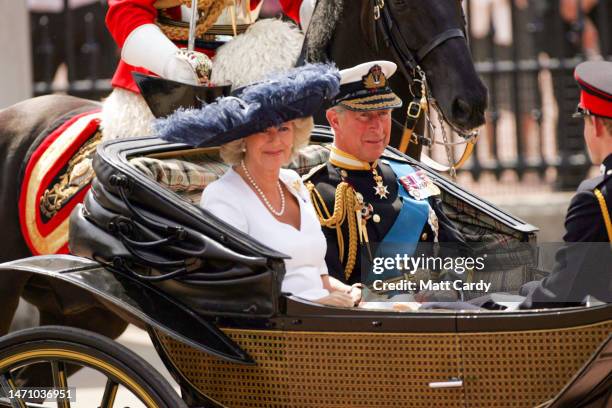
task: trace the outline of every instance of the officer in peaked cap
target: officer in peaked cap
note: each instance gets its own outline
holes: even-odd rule
[[[554,268],[551,274],[541,282],[531,282],[523,287],[527,297],[520,307],[531,308],[571,306],[581,304],[586,296],[590,295],[602,301],[612,302],[612,223],[611,219],[612,199],[612,62],[604,61],[592,61],[579,64],[575,71],[575,78],[581,90],[580,100],[574,117],[584,120],[584,136],[588,152],[592,162],[600,166],[601,174],[596,177],[582,182],[571,202],[565,220],[566,233],[564,237],[565,245],[558,251]]]
[[[345,283],[354,284],[359,282],[370,283],[373,277],[367,267],[361,270],[362,259],[376,257],[377,249],[397,245],[401,248],[415,248],[418,242],[458,242],[465,246],[462,235],[441,211],[440,190],[424,171],[410,165],[403,157],[385,154],[385,150],[390,138],[392,109],[402,106],[402,101],[389,86],[388,79],[396,71],[396,64],[386,61],[376,61],[366,63],[341,71],[340,91],[325,114],[335,135],[328,162],[314,169],[304,178],[328,242],[326,260],[330,274]],[[394,270],[390,275],[378,275],[376,279],[390,280],[405,277]]]

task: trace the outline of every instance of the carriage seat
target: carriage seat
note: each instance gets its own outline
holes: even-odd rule
[[[191,154],[187,156],[182,156],[166,158],[146,157],[137,157],[130,160],[132,165],[148,177],[176,193],[193,204],[199,204],[204,189],[212,182],[216,180],[226,172],[229,166],[221,160],[217,151],[201,154]],[[323,145],[310,145],[303,148],[288,167],[302,175],[307,173],[314,167],[326,162],[330,151]]]

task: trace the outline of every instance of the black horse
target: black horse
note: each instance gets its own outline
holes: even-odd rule
[[[466,131],[482,125],[487,104],[487,91],[475,71],[466,36],[465,18],[460,0],[430,0],[426,1],[404,0],[356,0],[319,0],[313,15],[313,20],[307,34],[302,56],[307,61],[332,60],[341,68],[351,67],[358,63],[381,59],[396,61],[400,72],[390,79],[391,86],[406,104],[414,97],[409,89],[415,89],[414,79],[421,79],[418,72],[422,69],[433,97],[448,123],[458,130]],[[394,127],[390,145],[398,146],[406,117],[406,109],[399,109],[394,112]]]
[[[458,0],[378,0],[345,1],[341,0],[319,0],[308,35],[306,50],[311,55],[326,54],[342,68],[375,59],[388,59],[396,61],[404,74],[393,76],[392,87],[406,100],[410,100],[409,85],[417,67],[411,65],[418,63],[425,73],[433,95],[448,121],[460,129],[469,129],[483,124],[487,92],[475,72],[465,38],[461,35],[463,28],[461,4]],[[0,180],[0,225],[5,236],[4,243],[0,248],[0,262],[27,257],[30,253],[20,231],[17,202],[25,163],[47,134],[74,115],[100,107],[96,102],[65,96],[51,95],[28,100],[0,111],[0,154],[3,170]],[[28,280],[24,274],[15,275],[3,274],[0,278],[0,297],[3,301],[3,309],[0,315],[0,336],[7,331],[20,295],[30,299],[41,311],[41,323],[73,325],[101,331],[112,337],[117,336],[123,327],[118,319],[104,318],[96,304],[92,303],[89,308],[67,307],[80,304],[74,298],[66,304],[65,288],[47,288]],[[403,123],[404,112],[400,112],[399,122]]]

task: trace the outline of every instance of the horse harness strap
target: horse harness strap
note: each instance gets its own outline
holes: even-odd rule
[[[416,54],[409,50],[408,44],[398,27],[389,10],[385,5],[384,0],[372,0],[374,9],[374,17],[385,39],[385,43],[392,45],[392,50],[396,53],[402,63],[412,71],[411,79],[414,79],[414,75],[419,71],[419,63],[434,49],[445,42],[453,38],[466,38],[464,31],[458,28],[449,29],[435,36],[426,44],[419,49]]]
[[[387,46],[391,45],[392,51],[401,62],[400,67],[410,83],[410,89],[413,99],[408,105],[403,134],[400,141],[399,150],[403,152],[407,151],[409,143],[420,144],[427,139],[417,138],[413,133],[420,119],[427,109],[427,92],[425,88],[425,76],[419,64],[432,50],[452,38],[466,38],[464,31],[457,28],[447,30],[435,36],[415,53],[410,50],[407,42],[393,18],[389,9],[385,5],[384,0],[372,0],[374,12],[373,16]]]
[[[421,84],[416,86],[417,89],[410,91],[413,95],[413,99],[408,105],[404,129],[398,149],[402,152],[406,153],[409,143],[420,144],[428,144],[429,140],[425,138],[415,135],[414,131],[420,119],[428,108],[428,104],[426,94],[425,85],[421,81]],[[414,83],[419,82],[415,80]]]
[[[455,38],[465,38],[465,35],[462,29],[457,28],[449,29],[439,34],[435,37],[427,44],[420,49],[417,53],[417,61],[421,61],[435,48],[448,40]]]

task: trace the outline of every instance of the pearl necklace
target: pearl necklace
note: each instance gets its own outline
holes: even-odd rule
[[[258,193],[267,207],[275,216],[279,217],[283,215],[285,211],[285,196],[281,186],[280,181],[277,180],[277,186],[280,194],[281,200],[281,207],[279,211],[277,211],[274,209],[265,195],[258,185],[256,183],[250,174],[243,160],[241,162],[241,166],[248,180]]]

